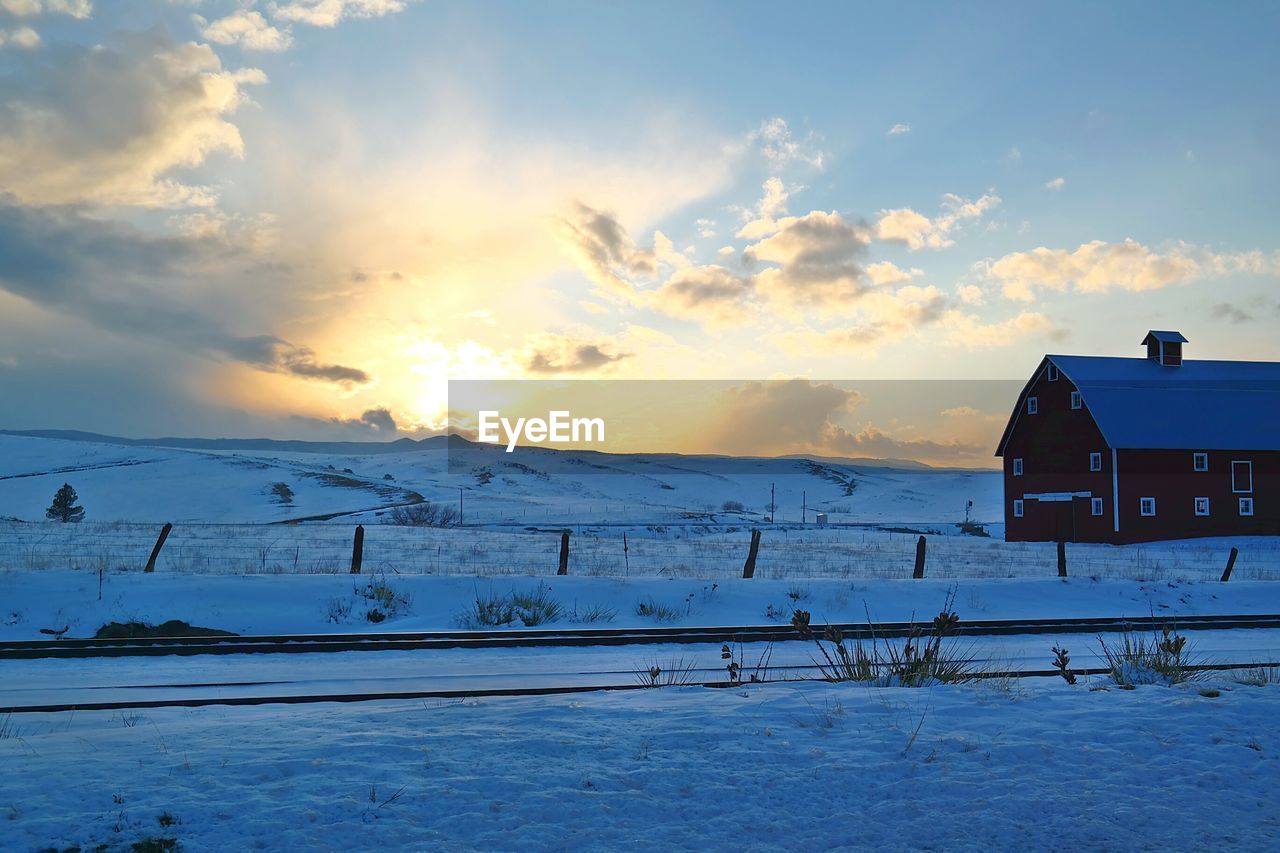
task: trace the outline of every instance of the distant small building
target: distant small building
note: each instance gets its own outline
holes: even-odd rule
[[[1046,355],[1019,396],[995,455],[1003,458],[1005,538],[1010,541],[1064,541],[1121,543],[1206,536],[1280,534],[1280,362],[1183,360],[1182,347],[1188,340],[1176,331],[1150,331],[1141,343],[1147,347],[1147,358]]]
[[[816,512],[815,518],[817,526],[822,527],[827,526],[828,520],[828,515],[824,512]]]

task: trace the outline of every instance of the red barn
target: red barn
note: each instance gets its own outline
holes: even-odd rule
[[[1147,358],[1126,358],[1046,355],[1021,393],[995,454],[1003,459],[1006,539],[1010,541],[1062,541],[1123,543],[1208,536],[1280,534],[1280,363],[1182,360],[1183,335],[1175,331],[1150,331],[1142,342],[1147,348]]]

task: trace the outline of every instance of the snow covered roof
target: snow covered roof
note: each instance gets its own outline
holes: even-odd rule
[[[1048,355],[1048,359],[1077,387],[1085,404],[1111,448],[1234,450],[1280,450],[1280,363],[1200,360],[1185,360],[1178,369],[1168,369],[1153,359]]]

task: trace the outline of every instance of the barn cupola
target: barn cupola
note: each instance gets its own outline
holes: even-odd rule
[[[1182,359],[1182,344],[1187,343],[1187,339],[1180,333],[1175,331],[1150,330],[1142,342],[1147,348],[1147,358],[1156,361],[1163,366],[1176,367],[1181,365]]]

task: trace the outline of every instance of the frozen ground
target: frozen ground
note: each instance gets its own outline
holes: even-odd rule
[[[65,481],[76,487],[91,521],[264,522],[336,514],[373,515],[382,508],[423,498],[456,505],[461,495],[468,524],[651,524],[699,518],[721,521],[759,521],[768,516],[773,486],[776,522],[799,522],[803,510],[828,512],[833,522],[908,522],[963,519],[967,501],[974,501],[973,518],[990,523],[1002,519],[998,472],[884,468],[874,465],[845,465],[801,459],[743,459],[665,455],[605,456],[593,453],[525,448],[511,456],[490,445],[456,450],[451,464],[443,443],[403,453],[339,455],[317,453],[211,452],[0,435],[0,516],[40,521],[53,493]],[[270,491],[275,482],[285,482],[296,494],[291,504],[280,504]],[[745,505],[741,512],[723,513],[722,506],[731,499]]]
[[[307,706],[14,716],[0,745],[0,849],[20,851],[104,844],[117,851],[145,838],[175,838],[188,850],[482,850],[1113,849],[1272,849],[1280,830],[1280,742],[1274,722],[1280,711],[1280,686],[1250,687],[1223,680],[1214,699],[1192,686],[1095,691],[1054,682],[902,689],[807,683],[728,689],[684,688],[552,697]]]
[[[107,621],[142,621],[157,624],[172,619],[243,634],[442,630],[464,627],[476,601],[542,594],[559,612],[536,627],[620,627],[670,625],[757,625],[788,622],[795,608],[809,610],[815,623],[881,621],[931,619],[954,590],[954,608],[962,619],[988,619],[1168,615],[1280,613],[1280,585],[1264,581],[1172,581],[1142,582],[1080,578],[924,580],[666,580],[649,578],[507,577],[489,579],[421,576],[282,575],[248,576],[105,573],[99,600],[99,576],[91,571],[0,572],[0,639],[40,639],[40,629],[69,629],[69,637],[90,637]],[[375,624],[366,617],[376,607],[387,618]],[[638,613],[645,604],[656,606],[657,616]],[[519,617],[508,627],[525,628]]]

